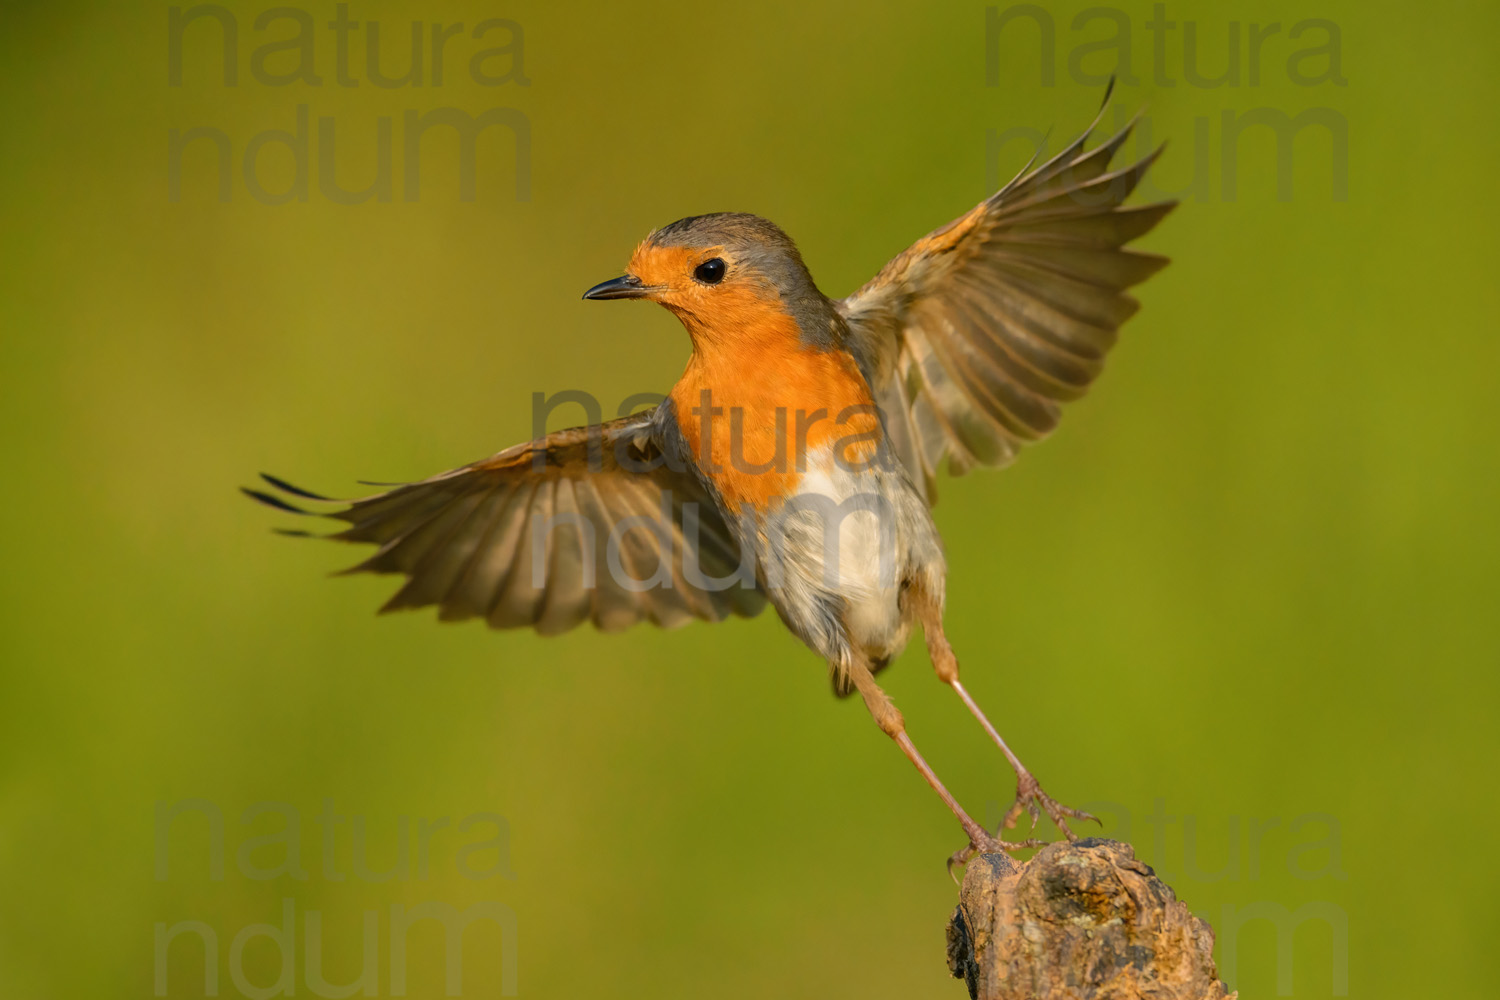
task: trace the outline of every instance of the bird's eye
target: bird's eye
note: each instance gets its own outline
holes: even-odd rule
[[[726,263],[721,259],[716,257],[705,261],[696,268],[693,273],[695,279],[703,283],[711,285],[719,283],[725,276],[727,269]]]

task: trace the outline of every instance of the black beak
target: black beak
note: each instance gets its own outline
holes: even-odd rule
[[[657,289],[651,286],[645,286],[637,276],[628,274],[624,276],[600,283],[587,290],[582,297],[587,300],[643,298]]]

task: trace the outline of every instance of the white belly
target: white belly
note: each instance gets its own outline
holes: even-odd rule
[[[881,489],[881,477],[870,471],[853,471],[834,462],[826,448],[809,455],[806,471],[801,475],[795,497],[789,500],[781,516],[781,563],[786,589],[803,598],[822,594],[842,599],[847,637],[857,646],[870,651],[884,651],[895,645],[903,631],[899,603],[900,582],[903,576],[901,526],[895,507]],[[772,530],[772,549],[778,547],[776,530]]]

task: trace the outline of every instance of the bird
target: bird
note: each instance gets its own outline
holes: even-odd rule
[[[820,292],[796,245],[777,225],[747,212],[690,216],[653,231],[635,248],[623,274],[588,288],[584,300],[644,300],[662,305],[685,326],[692,351],[673,390],[654,406],[607,421],[550,433],[451,471],[352,500],[336,500],[267,474],[249,496],[283,511],[334,519],[346,526],[320,537],[378,546],[371,556],[345,572],[400,573],[406,580],[381,611],[436,606],[440,620],[482,619],[491,626],[558,634],[587,622],[611,632],[645,620],[662,626],[756,615],[769,603],[788,630],[826,661],[835,695],[859,694],[872,716],[956,817],[968,842],[948,858],[949,872],[977,854],[1042,846],[1037,836],[1007,842],[1001,835],[1029,813],[1033,835],[1042,812],[1072,841],[1070,822],[1096,819],[1046,794],[966,689],[944,627],[946,561],[933,514],[938,473],[1004,466],[1055,429],[1063,405],[1086,392],[1138,302],[1125,291],[1163,268],[1168,258],[1126,247],[1174,209],[1175,200],[1125,205],[1163,147],[1124,167],[1111,165],[1139,118],[1087,149],[1105,112],[1057,154],[1039,164],[1040,151],[1009,183],[969,211],[913,243],[850,296],[834,299]],[[913,744],[900,711],[876,681],[920,625],[936,676],[954,691],[1008,761],[1017,781],[1016,797],[993,834],[965,811]]]

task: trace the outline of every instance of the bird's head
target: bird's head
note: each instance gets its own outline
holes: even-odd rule
[[[771,316],[803,318],[812,308],[821,313],[828,309],[827,301],[818,291],[793,242],[778,226],[752,213],[719,213],[685,218],[653,232],[636,248],[623,276],[592,287],[582,296],[586,299],[647,299],[660,303],[679,317],[697,343],[726,336],[759,325]]]

